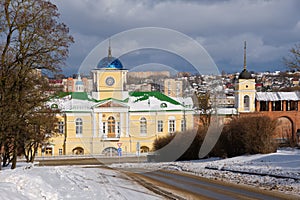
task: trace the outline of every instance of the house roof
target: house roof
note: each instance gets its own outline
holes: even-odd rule
[[[132,97],[136,97],[138,98],[134,101],[136,102],[140,101],[147,100],[151,97],[155,97],[157,99],[161,101],[165,101],[175,105],[180,105],[181,103],[157,91],[145,92],[133,91],[135,92],[131,92],[128,94]]]
[[[72,99],[82,100],[86,100],[96,102],[98,101],[90,97],[89,96],[86,92],[61,92],[55,97],[59,98],[63,98],[68,96]]]
[[[56,103],[61,110],[68,111],[72,111],[83,110],[87,111],[94,107],[111,107],[128,106],[130,111],[136,112],[153,111],[180,111],[184,109],[187,110],[192,110],[191,106],[181,104],[180,102],[165,95],[159,92],[135,92],[129,92],[129,97],[123,100],[111,98],[104,99],[100,100],[96,100],[92,98],[85,92],[66,92],[58,94],[56,98],[52,99],[52,103]]]
[[[300,100],[300,93],[298,92],[256,92],[256,100],[259,101],[278,101],[287,100],[296,101]]]
[[[129,108],[130,106],[130,111],[134,112],[138,112],[149,111],[147,112],[153,111],[157,112],[158,111],[182,111],[183,109],[187,110],[191,110],[191,109],[177,101],[159,92],[151,91],[153,92],[133,92],[129,93],[128,104]]]
[[[104,99],[97,102],[93,107],[128,107],[127,102],[122,100],[120,100],[113,98],[106,98],[108,99]]]

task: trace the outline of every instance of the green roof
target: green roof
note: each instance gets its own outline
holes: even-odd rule
[[[138,97],[138,99],[134,102],[141,101],[149,99],[150,96],[154,97],[162,101],[165,101],[171,103],[175,105],[180,105],[182,104],[173,99],[165,95],[160,92],[156,91],[146,92],[132,91],[134,92],[130,92],[129,95],[134,97]]]
[[[62,98],[71,94],[71,92],[60,92],[54,97],[58,98]]]
[[[61,92],[55,97],[59,98],[62,98],[66,96],[71,95],[71,97],[72,99],[85,100],[97,102],[97,100],[89,98],[86,92]]]

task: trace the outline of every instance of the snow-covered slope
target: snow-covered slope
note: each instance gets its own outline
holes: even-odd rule
[[[160,199],[160,197],[152,193],[141,186],[130,180],[119,172],[100,168],[86,168],[71,166],[47,167],[20,167],[14,170],[4,170],[0,172],[0,199],[13,200],[21,199],[22,200],[28,199],[33,200],[47,199],[48,200],[60,200],[71,199],[73,200],[100,199]]]

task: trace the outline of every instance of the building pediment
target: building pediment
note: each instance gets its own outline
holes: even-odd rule
[[[124,108],[128,108],[128,105],[125,103],[117,100],[111,99],[107,100],[105,100],[95,105],[94,108],[109,108],[113,107]]]

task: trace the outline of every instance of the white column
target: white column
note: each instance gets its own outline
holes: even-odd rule
[[[92,135],[94,137],[96,137],[96,118],[94,110],[92,110],[92,128],[93,126]]]
[[[123,129],[124,131],[123,122],[125,113],[123,112],[121,113],[120,114],[120,137],[124,137],[124,132]]]
[[[129,137],[129,113],[127,110],[126,117],[126,137]]]
[[[98,137],[102,137],[103,131],[102,115],[101,111],[99,114],[98,112],[99,120],[99,132]]]

